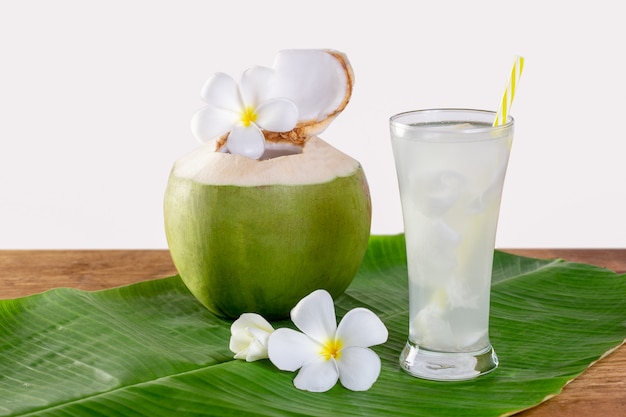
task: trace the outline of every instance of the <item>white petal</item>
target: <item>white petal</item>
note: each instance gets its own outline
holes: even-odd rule
[[[367,347],[380,344],[386,342],[388,337],[388,331],[378,316],[369,310],[364,308],[355,308],[347,313],[340,322],[337,329],[336,338],[341,341],[342,345],[346,347],[353,346]]]
[[[227,142],[228,148],[231,153],[248,157],[254,159],[258,159],[263,155],[265,148],[265,141],[263,133],[261,131],[256,125],[253,124],[248,127],[240,126],[234,127],[228,137]]]
[[[248,362],[250,362],[262,359],[268,358],[268,354],[267,345],[262,343],[257,339],[253,339],[249,345],[248,349],[246,350],[245,359]]]
[[[230,131],[238,120],[238,114],[211,106],[212,105],[207,105],[197,112],[193,117],[191,123],[191,129],[195,137],[202,142],[207,142],[223,135]]]
[[[314,392],[325,392],[332,388],[337,382],[339,375],[337,368],[337,365],[333,359],[327,359],[320,356],[315,360],[304,365],[294,380],[294,384],[298,389]]]
[[[231,334],[231,337],[229,343],[229,348],[234,354],[240,355],[240,352],[247,350],[249,346],[252,339],[250,335],[245,331],[239,331]]]
[[[257,116],[256,124],[262,129],[274,132],[286,132],[295,128],[298,121],[298,110],[294,103],[286,99],[277,98],[265,102],[258,106],[256,110]]]
[[[316,290],[298,302],[298,303],[291,311],[291,318],[294,324],[303,332],[308,336],[322,344],[326,343],[335,337],[336,326],[336,319],[334,305],[331,295],[326,290]]]
[[[320,353],[321,347],[320,345],[305,335],[292,329],[282,328],[272,333],[268,342],[268,353],[270,361],[279,369],[292,372],[300,368],[305,364],[321,357]]]
[[[341,349],[341,355],[337,363],[339,371],[339,378],[342,385],[347,388],[354,391],[363,391],[369,389],[377,379],[380,373],[381,367],[381,361],[377,354],[368,348],[352,347]]]
[[[275,71],[270,68],[257,66],[250,68],[243,73],[241,81],[241,93],[244,101],[247,106],[251,106],[255,108],[265,101],[266,101],[272,98],[270,95],[275,81]]]
[[[237,359],[246,360],[246,358],[248,354],[248,348],[246,348],[244,349],[239,351],[234,355],[234,359]]]
[[[244,108],[244,104],[240,94],[239,88],[235,80],[225,73],[216,73],[207,80],[201,91],[201,98],[206,102],[214,107],[238,113]]]
[[[230,350],[235,353],[235,358],[250,361],[267,358],[267,342],[270,334],[274,331],[272,327],[264,318],[257,314],[253,313],[244,313],[235,321],[231,324],[231,336],[229,346]]]
[[[327,51],[311,49],[281,50],[276,56],[273,67],[277,75],[277,84],[274,91],[274,97],[285,97],[295,102],[300,115],[300,120],[321,120],[334,111],[340,106],[346,95],[350,82],[340,61]]]
[[[247,330],[252,337],[254,339],[258,341],[261,345],[266,346],[268,341],[269,337],[273,331],[268,331],[253,327],[249,327],[251,328],[247,328]]]
[[[271,333],[274,329],[268,321],[258,314],[254,313],[243,313],[239,318],[232,323],[231,328],[231,333],[248,328],[256,328],[264,330]]]

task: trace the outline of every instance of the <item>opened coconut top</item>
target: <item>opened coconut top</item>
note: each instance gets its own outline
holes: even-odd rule
[[[179,159],[174,165],[172,174],[177,177],[190,179],[203,184],[216,185],[251,186],[276,185],[300,185],[324,183],[339,177],[353,175],[360,167],[359,162],[347,155],[339,151],[318,137],[314,136],[307,140],[300,153],[288,156],[282,156],[266,160],[258,161],[238,154],[231,155],[221,152],[207,151],[207,147],[214,150],[215,142],[210,142]]]
[[[278,53],[271,68],[258,66],[250,68],[244,72],[239,86],[228,74],[217,73],[208,79],[201,92],[201,97],[207,104],[194,115],[191,125],[194,135],[202,142],[214,142],[216,151],[244,156],[253,159],[261,159],[268,149],[301,147],[310,138],[321,133],[347,105],[351,96],[354,77],[351,66],[345,54],[331,50],[302,49],[298,50],[285,50]],[[289,153],[299,153],[296,148]]]

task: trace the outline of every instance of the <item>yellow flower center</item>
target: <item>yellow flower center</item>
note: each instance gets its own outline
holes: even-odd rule
[[[241,120],[242,124],[246,127],[249,127],[251,123],[255,122],[257,118],[257,115],[253,107],[247,106],[244,110],[241,115]]]
[[[324,345],[320,353],[323,356],[328,360],[332,358],[339,359],[341,353],[340,351],[342,347],[342,343],[338,340],[331,340]]]

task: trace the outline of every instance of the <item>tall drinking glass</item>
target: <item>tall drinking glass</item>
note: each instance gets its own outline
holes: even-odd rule
[[[504,125],[492,127],[495,112],[463,109],[433,109],[401,113],[390,118],[391,138],[398,179],[405,230],[409,287],[409,337],[400,357],[400,366],[411,375],[432,380],[466,380],[494,370],[499,362],[489,340],[489,311],[492,263],[501,196],[513,135],[513,120],[510,116]]]

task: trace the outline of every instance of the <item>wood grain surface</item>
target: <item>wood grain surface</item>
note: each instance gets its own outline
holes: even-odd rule
[[[69,287],[87,290],[99,290],[177,274],[167,250],[0,250],[0,299],[21,297],[60,287]],[[592,416],[617,417],[626,415],[626,346],[622,346],[592,366],[584,373],[565,387],[560,395],[556,396],[533,408],[517,414],[522,417],[575,416],[581,417]],[[626,249],[517,249],[505,251],[519,255],[547,259],[557,258],[596,265],[621,273],[626,273]]]

